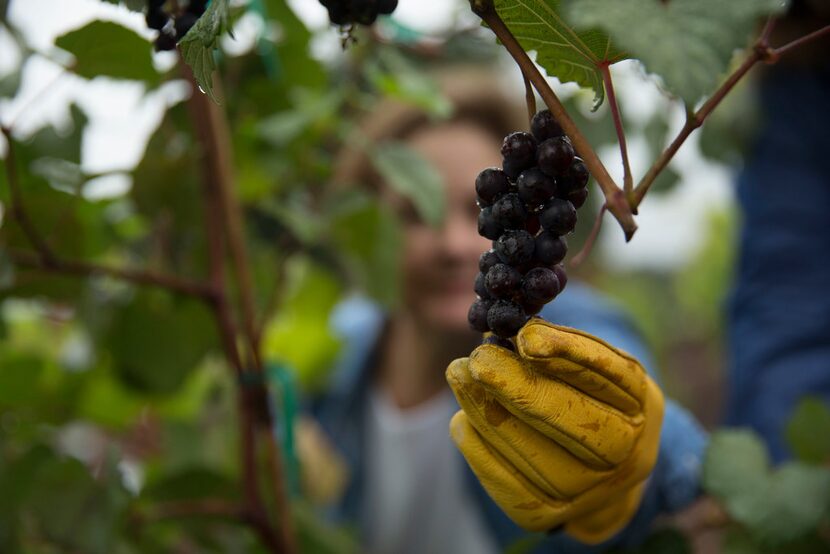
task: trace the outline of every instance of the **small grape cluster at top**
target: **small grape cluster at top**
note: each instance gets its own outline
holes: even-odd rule
[[[531,133],[515,132],[505,137],[502,146],[503,168],[486,168],[477,176],[475,184],[480,212],[478,219],[479,234],[493,241],[493,248],[483,253],[479,261],[479,272],[474,287],[477,297],[467,314],[471,328],[481,332],[491,332],[504,339],[514,336],[525,323],[563,290],[568,280],[562,262],[567,252],[566,235],[574,230],[577,219],[576,209],[582,206],[587,199],[589,174],[583,161],[576,156],[572,144],[548,109],[535,114],[531,122]]]
[[[353,24],[372,25],[379,15],[390,15],[396,8],[399,0],[319,0],[322,5],[327,9],[330,21],[336,25],[345,26]]]
[[[208,0],[190,0],[184,10],[176,14],[172,14],[165,10],[166,0],[148,0],[146,17],[145,17],[148,27],[159,31],[159,35],[154,42],[154,47],[158,51],[175,49],[177,42],[186,35],[206,9]],[[173,23],[170,26],[171,19]]]

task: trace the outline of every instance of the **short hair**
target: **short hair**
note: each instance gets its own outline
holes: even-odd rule
[[[510,133],[527,126],[527,114],[522,102],[502,88],[502,80],[494,71],[466,67],[443,70],[439,73],[432,75],[444,97],[448,100],[452,108],[451,115],[445,118],[437,118],[417,106],[388,98],[381,100],[358,128],[362,140],[349,141],[337,157],[334,167],[333,181],[339,185],[376,183],[377,176],[362,144],[366,141],[376,144],[389,140],[405,140],[426,127],[460,122],[471,123],[490,133],[498,140]]]

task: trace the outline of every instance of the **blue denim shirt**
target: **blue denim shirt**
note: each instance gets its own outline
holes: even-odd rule
[[[365,530],[370,523],[361,505],[364,479],[371,478],[364,474],[364,411],[370,376],[370,360],[379,339],[385,320],[383,312],[375,305],[363,299],[354,298],[343,303],[333,315],[333,325],[344,340],[345,347],[327,393],[314,402],[313,411],[350,466],[353,476],[344,497],[332,515],[341,522],[350,522]],[[648,534],[650,523],[658,513],[675,511],[686,506],[699,495],[699,475],[706,439],[705,433],[687,412],[675,403],[667,401],[659,455],[638,514],[625,530],[607,544],[591,547],[581,544],[562,533],[551,534],[534,550],[541,552],[598,552],[611,544],[629,544],[637,542]],[[654,375],[652,360],[640,337],[620,312],[584,286],[571,282],[555,302],[546,307],[541,315],[549,321],[587,331],[632,354]],[[470,492],[480,509],[485,523],[502,548],[529,535],[510,520],[489,497],[459,453],[459,461],[466,469],[465,476]]]
[[[788,456],[783,430],[798,400],[809,392],[830,402],[830,101],[830,64],[821,69],[773,67],[761,82],[762,127],[737,184],[743,219],[736,283],[729,305],[730,385],[727,424],[750,426],[765,438],[776,462]]]

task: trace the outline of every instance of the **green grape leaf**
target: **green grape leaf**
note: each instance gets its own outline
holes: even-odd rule
[[[445,214],[445,203],[444,182],[439,172],[418,153],[401,143],[388,141],[371,151],[371,157],[376,169],[388,184],[395,190],[412,202],[420,217],[427,223],[433,226],[439,226],[443,221]]]
[[[104,21],[93,21],[85,26],[58,37],[55,42],[57,46],[71,53],[75,58],[74,72],[83,77],[91,79],[100,75],[119,79],[141,80],[152,84],[159,82],[159,75],[152,65],[151,50],[149,42],[133,31],[115,23]]]
[[[818,397],[808,397],[800,402],[786,428],[786,437],[789,444],[798,459],[808,462],[819,463],[830,461],[830,407]]]
[[[340,257],[350,279],[370,295],[386,307],[393,307],[399,302],[400,284],[400,257],[403,234],[398,220],[387,206],[367,196],[354,195],[350,198],[340,198],[328,215],[329,225],[327,243],[331,245],[335,254]]]
[[[764,445],[753,432],[740,430],[725,430],[714,433],[711,438],[704,462],[703,483],[706,490],[724,501],[727,511],[741,521],[752,519],[759,509],[759,504],[764,504],[764,490],[769,469],[769,459]]]
[[[190,67],[199,86],[213,101],[218,103],[213,86],[213,72],[215,68],[213,53],[218,44],[218,40],[223,31],[228,28],[229,14],[229,0],[213,0],[205,12],[181,40],[179,46],[183,59]]]
[[[780,545],[804,536],[816,528],[827,511],[830,494],[830,472],[827,468],[795,462],[785,463],[774,471],[770,467],[766,450],[759,437],[750,431],[738,430],[723,430],[712,435],[704,463],[703,480],[704,489],[721,500],[730,515],[749,529],[753,537],[763,544]]]
[[[648,71],[661,77],[669,91],[680,97],[690,106],[714,90],[720,77],[727,69],[735,51],[748,45],[760,17],[781,13],[787,4],[787,0],[735,0],[728,2],[717,0],[673,0],[667,3],[656,0],[568,0],[563,10],[567,18],[579,29],[600,29],[607,32],[614,44],[644,64]]]
[[[191,299],[172,299],[169,295],[141,290],[129,303],[117,310],[106,337],[107,350],[113,356],[115,369],[122,380],[136,390],[154,393],[171,393],[177,390],[215,343],[215,329],[210,313],[202,303]]]
[[[62,546],[62,551],[95,552],[110,552],[128,501],[127,491],[112,477],[112,467],[105,468],[109,475],[105,482],[97,481],[77,459],[54,459],[42,464],[35,477],[24,508],[37,523],[39,527],[50,540]]]
[[[560,0],[495,0],[494,4],[498,14],[525,50],[537,52],[536,60],[548,73],[563,82],[574,82],[581,86],[593,89],[595,95],[594,110],[604,101],[604,87],[600,66],[612,64],[627,58],[627,54],[617,48],[605,32],[595,28],[576,31],[563,15]]]

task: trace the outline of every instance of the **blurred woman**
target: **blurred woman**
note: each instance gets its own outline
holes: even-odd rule
[[[397,211],[404,226],[402,261],[403,296],[399,308],[390,314],[364,298],[353,298],[341,304],[333,320],[346,345],[327,393],[314,402],[314,413],[350,468],[350,481],[332,511],[342,520],[357,525],[367,552],[497,553],[526,533],[504,513],[511,508],[493,501],[481,485],[482,469],[492,462],[479,460],[478,472],[472,472],[450,440],[447,426],[459,406],[446,382],[445,369],[453,359],[466,357],[481,343],[481,335],[470,330],[466,314],[474,298],[473,287],[480,254],[491,247],[490,241],[478,236],[475,178],[483,168],[501,165],[499,149],[503,136],[527,126],[520,110],[485,75],[456,71],[441,78],[442,89],[454,106],[452,118],[436,121],[414,107],[389,102],[379,105],[360,133],[372,142],[401,141],[428,161],[443,178],[447,213],[441,226],[433,227],[421,220],[411,203],[393,192],[373,170],[363,151],[351,150],[342,156],[337,172],[340,182],[373,184]],[[639,486],[618,505],[624,507],[591,522],[585,533],[551,533],[540,547],[546,551],[587,551],[591,548],[573,537],[591,537],[589,542],[630,543],[643,538],[655,513],[680,509],[696,497],[699,465],[704,443],[703,433],[682,409],[668,401],[663,426],[663,437],[648,487]],[[546,320],[580,330],[603,340],[601,349],[612,345],[634,356],[650,369],[650,355],[625,317],[590,289],[570,282],[564,292],[540,313]],[[548,502],[548,510],[567,505],[579,493],[564,493]],[[569,469],[559,470],[551,458],[553,481],[561,474],[563,490],[571,486]],[[581,462],[557,446],[566,464]],[[579,438],[590,443],[595,431],[588,431]],[[659,434],[659,413],[651,414]],[[569,516],[555,519],[567,528]],[[534,445],[527,446],[530,457],[537,455]],[[496,484],[484,483],[492,495]],[[536,518],[535,507],[527,513]]]

